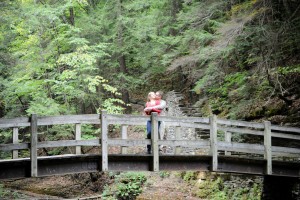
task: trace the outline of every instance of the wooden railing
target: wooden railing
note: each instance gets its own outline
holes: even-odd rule
[[[300,128],[276,126],[267,121],[260,123],[220,119],[218,119],[215,115],[208,118],[192,117],[177,117],[159,116],[154,112],[151,116],[125,115],[112,115],[103,110],[101,115],[96,114],[88,115],[75,115],[48,117],[39,117],[34,114],[28,118],[27,117],[11,119],[0,119],[0,129],[13,128],[12,144],[0,144],[0,151],[12,151],[12,159],[18,158],[18,151],[24,149],[30,149],[31,173],[32,178],[38,176],[38,161],[37,148],[76,146],[76,154],[81,154],[81,146],[101,146],[102,156],[102,171],[108,171],[108,146],[121,146],[121,154],[126,154],[129,146],[141,146],[152,145],[153,171],[159,171],[159,145],[169,146],[174,148],[174,154],[182,154],[182,147],[202,149],[209,153],[212,157],[212,171],[218,171],[218,157],[222,153],[229,157],[234,152],[240,152],[250,154],[261,155],[267,162],[266,170],[267,174],[272,174],[272,160],[281,157],[292,157],[299,160],[300,156],[300,147],[294,148],[278,146],[272,146],[272,138],[281,138],[293,140],[299,142],[300,138]],[[60,125],[63,124],[75,124],[75,140],[45,141],[38,142],[38,126]],[[128,139],[127,130],[127,125],[146,125],[147,120],[152,120],[152,135],[151,139]],[[181,127],[206,130],[210,135],[209,139],[205,140],[187,140],[182,139]],[[98,139],[84,140],[81,139],[81,124],[92,124],[101,125],[101,134]],[[163,121],[169,126],[175,127],[175,138],[171,140],[163,140],[159,139],[158,128],[158,121]],[[261,136],[262,140],[255,144],[241,143],[232,141],[232,134],[245,134]],[[18,143],[19,127],[31,127],[30,143]],[[121,138],[108,138],[108,124],[121,125]],[[225,139],[220,140],[220,136]]]

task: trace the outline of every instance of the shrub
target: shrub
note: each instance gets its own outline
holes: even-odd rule
[[[111,187],[106,187],[102,195],[103,199],[115,199],[124,200],[135,199],[142,191],[142,187],[146,180],[146,176],[142,173],[130,172],[126,172],[128,173],[122,173],[118,175],[115,176],[115,182],[113,186]]]

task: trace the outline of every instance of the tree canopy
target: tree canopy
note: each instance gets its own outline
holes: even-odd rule
[[[2,0],[0,8],[0,77],[1,81],[0,110],[1,117],[13,117],[36,113],[40,115],[53,115],[75,113],[94,113],[102,109],[115,113],[130,111],[130,104],[134,98],[144,99],[149,90],[177,90],[187,94],[192,93],[198,95],[197,100],[205,97],[206,101],[198,108],[204,116],[213,113],[232,118],[250,118],[254,115],[270,115],[265,111],[271,101],[276,101],[278,105],[277,110],[281,110],[298,102],[299,96],[299,37],[300,33],[299,2],[290,0],[232,0],[228,1],[212,0],[154,0],[150,1],[140,0],[116,0],[112,1],[102,0]]]

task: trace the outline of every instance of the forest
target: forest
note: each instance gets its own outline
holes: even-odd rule
[[[29,115],[33,113],[40,115],[58,115],[80,113],[95,113],[102,109],[115,113],[130,112],[130,103],[134,103],[136,99],[145,100],[149,90],[178,91],[196,96],[190,104],[202,99],[197,105],[204,116],[214,113],[227,118],[251,120],[266,117],[277,123],[291,123],[299,120],[299,75],[300,5],[298,0],[237,0],[225,1],[215,0],[211,1],[199,0],[118,0],[114,1],[94,0],[2,0],[0,8],[1,15],[0,36],[0,63],[1,71],[0,116],[8,118]]]
[[[0,0],[0,118],[10,118],[28,116],[34,113],[40,116],[79,114],[94,114],[106,110],[110,113],[138,113],[131,106],[135,104],[143,105],[149,91],[178,91],[185,96],[184,101],[195,108],[200,115],[205,117],[214,114],[221,118],[255,121],[270,120],[273,124],[288,125],[300,127],[300,0],[110,0]],[[46,130],[55,138],[71,138],[69,128],[52,127]],[[11,131],[0,131],[0,144],[11,140]],[[89,134],[85,137],[96,137],[92,127],[84,127]],[[45,153],[49,155],[58,154],[61,149]],[[11,155],[0,152],[0,159]]]

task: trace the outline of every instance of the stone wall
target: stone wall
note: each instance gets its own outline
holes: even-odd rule
[[[165,99],[167,103],[167,108],[166,115],[169,116],[181,117],[190,116],[190,114],[191,108],[190,108],[183,103],[184,97],[181,93],[173,91],[169,91],[165,96]],[[193,140],[197,139],[198,140],[205,139],[208,137],[204,138],[203,139],[203,134],[201,134],[201,130],[195,130],[195,128],[181,128],[181,134],[182,132],[181,139],[184,140]],[[198,154],[205,154],[209,153],[196,148],[192,148],[184,147],[183,146],[181,154],[191,154],[189,155]],[[167,126],[166,124],[165,131],[165,139],[170,140],[174,140],[175,138],[175,127],[173,126]],[[173,154],[174,154],[174,148],[170,147],[166,147],[166,153]]]

